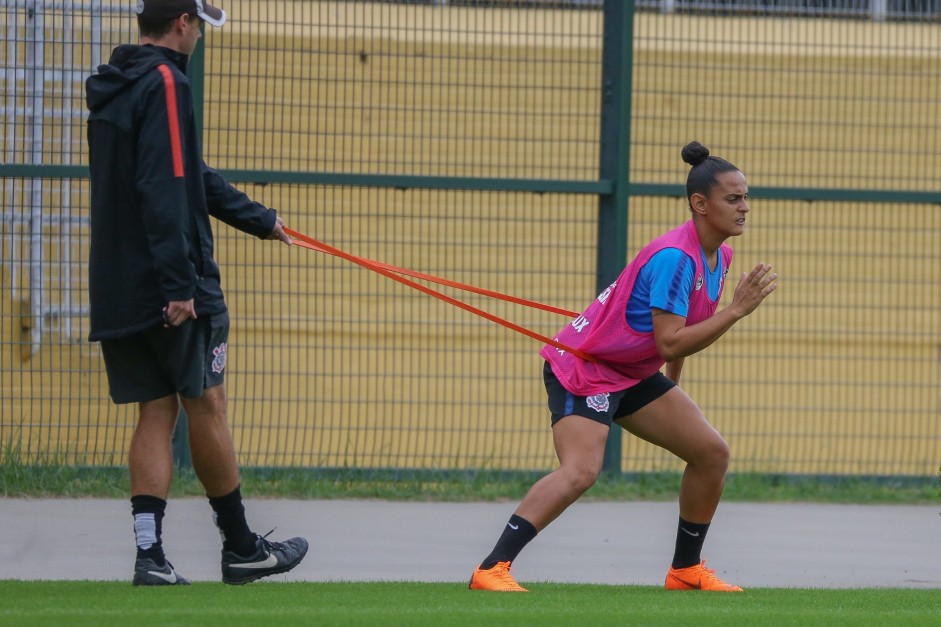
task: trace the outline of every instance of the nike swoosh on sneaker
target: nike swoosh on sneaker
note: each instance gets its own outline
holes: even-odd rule
[[[153,571],[147,571],[146,570],[147,574],[155,576],[165,581],[170,584],[176,584],[178,579],[176,573],[172,569],[168,575],[168,573]]]
[[[228,566],[231,568],[236,568],[257,569],[270,568],[278,565],[278,559],[270,552],[266,559],[258,562],[237,563],[233,563]]]

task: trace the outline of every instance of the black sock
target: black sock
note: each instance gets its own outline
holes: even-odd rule
[[[696,565],[701,562],[701,552],[707,531],[710,525],[708,522],[703,524],[687,522],[680,517],[678,526],[674,557],[672,563],[672,568],[684,568]]]
[[[513,561],[527,544],[537,535],[537,530],[530,522],[514,514],[510,519],[490,555],[481,563],[480,568],[487,571],[499,562]]]
[[[136,495],[131,497],[132,513],[134,520],[135,541],[137,545],[137,558],[151,558],[157,566],[164,566],[165,558],[162,547],[162,520],[164,516],[167,502],[157,497],[146,495]]]
[[[215,514],[214,519],[223,540],[223,549],[244,557],[254,554],[256,550],[255,536],[251,531],[246,520],[239,486],[234,491],[221,497],[209,497],[209,502]]]

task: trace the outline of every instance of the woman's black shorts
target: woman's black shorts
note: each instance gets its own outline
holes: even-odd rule
[[[662,373],[658,372],[627,389],[599,394],[587,397],[578,396],[565,389],[546,362],[544,368],[544,378],[553,425],[562,418],[569,415],[578,415],[610,426],[613,421],[632,414],[672,389],[676,384]]]

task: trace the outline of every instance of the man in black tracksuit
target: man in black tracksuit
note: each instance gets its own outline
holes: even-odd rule
[[[292,569],[305,555],[309,545],[303,537],[273,543],[251,532],[245,518],[235,451],[227,422],[224,377],[229,323],[217,265],[214,259],[210,215],[251,235],[292,244],[277,213],[248,198],[203,162],[186,66],[199,38],[203,21],[219,27],[226,21],[225,12],[200,0],[139,0],[137,4],[141,45],[121,45],[86,83],[91,177],[90,341],[100,341],[114,403],[139,403],[139,419],[131,442],[129,461],[135,536],[138,548],[133,581],[135,585],[189,584],[165,558],[160,534],[172,473],[171,439],[181,402],[187,413],[193,466],[206,491],[223,540],[222,581],[239,584]]]

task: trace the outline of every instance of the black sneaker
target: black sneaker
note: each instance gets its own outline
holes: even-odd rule
[[[135,565],[135,570],[132,582],[133,586],[154,586],[177,585],[190,585],[190,581],[175,572],[171,563],[167,560],[162,567],[158,567],[153,559],[147,558],[137,558]]]
[[[287,572],[299,564],[306,554],[309,546],[306,539],[298,537],[292,538],[283,542],[269,542],[266,538],[271,532],[264,537],[256,535],[256,552],[252,555],[244,558],[230,551],[222,550],[222,579],[224,583],[236,585],[245,584],[270,575]]]

